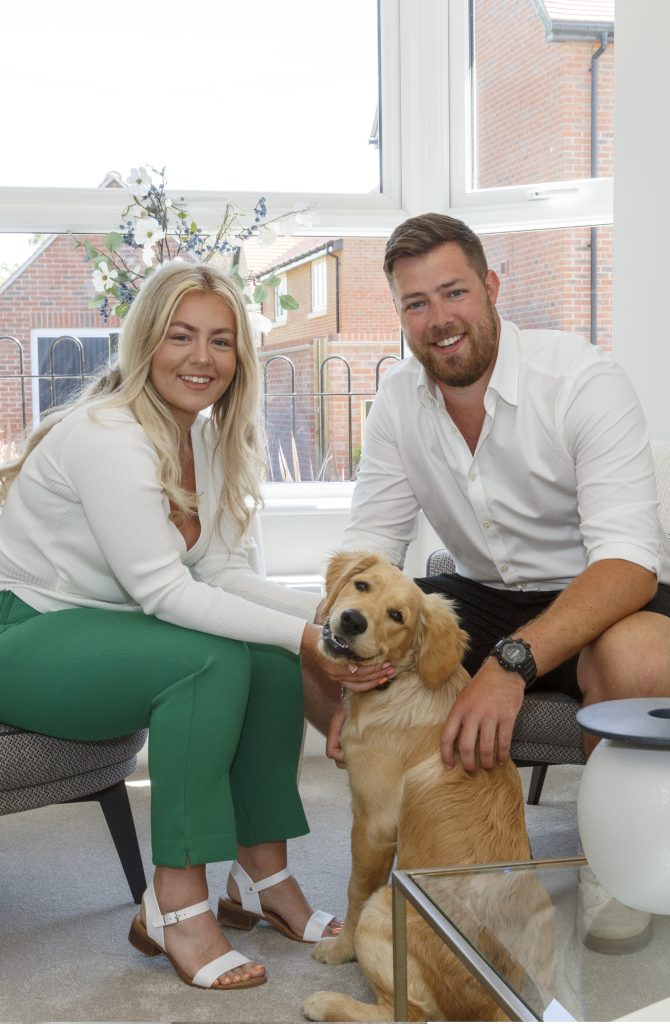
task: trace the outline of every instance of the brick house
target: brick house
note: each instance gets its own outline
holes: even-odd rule
[[[266,416],[272,474],[278,480],[289,474],[294,479],[349,479],[355,470],[361,446],[363,423],[380,376],[400,355],[400,327],[382,268],[385,239],[347,237],[334,239],[300,239],[280,262],[262,268],[261,278],[278,277],[283,283],[263,306],[263,313],[275,323],[271,332],[263,336],[260,354],[264,373]],[[285,313],[279,308],[278,294],[284,290],[299,301],[299,308]]]

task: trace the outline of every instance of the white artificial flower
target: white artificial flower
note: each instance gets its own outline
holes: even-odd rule
[[[151,246],[165,237],[165,232],[156,219],[147,215],[137,220],[133,229],[134,237],[137,244],[144,246]]]
[[[118,272],[115,268],[110,268],[108,263],[105,260],[101,261],[93,272],[92,277],[94,287],[97,293],[101,294],[112,289],[114,286],[118,277]]]
[[[151,267],[156,259],[156,254],[152,246],[148,245],[144,245],[141,250],[142,256],[142,262],[145,267]]]
[[[319,223],[319,217],[310,211],[306,210],[294,214],[295,223],[300,226],[305,226],[309,227]]]
[[[252,334],[262,333],[265,334],[269,333],[273,327],[273,323],[269,318],[265,316],[257,309],[247,307],[247,311],[250,323]]]
[[[276,229],[276,225],[274,223],[270,225],[264,225],[258,228],[256,237],[261,245],[270,245],[274,243],[278,237],[278,233]]]
[[[125,182],[131,187],[133,193],[141,197],[145,197],[148,193],[149,189],[152,184],[152,178],[146,167],[141,166],[136,168],[131,168],[129,175]]]

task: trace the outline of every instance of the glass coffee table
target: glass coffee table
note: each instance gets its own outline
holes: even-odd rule
[[[648,929],[614,941],[589,933],[578,894],[585,881],[586,860],[582,857],[503,864],[392,872],[395,1021],[407,1021],[407,948],[406,911],[408,901],[479,981],[512,1020],[614,1020],[670,996],[670,915],[653,915]]]

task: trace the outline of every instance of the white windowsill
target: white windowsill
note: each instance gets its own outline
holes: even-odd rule
[[[335,482],[329,483],[317,481],[292,483],[267,483],[264,488],[264,507],[261,514],[278,515],[297,512],[328,512],[339,511],[348,512],[354,487],[354,481]]]

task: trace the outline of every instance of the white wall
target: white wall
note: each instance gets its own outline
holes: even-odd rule
[[[339,548],[348,519],[352,484],[333,484],[319,494],[313,487],[298,485],[298,493],[291,497],[289,489],[280,497],[274,488],[259,516],[261,526],[266,574],[286,580],[292,576],[302,580],[301,585],[309,584],[311,577],[322,573],[330,555]],[[405,573],[412,577],[425,575],[426,560],[430,552],[443,545],[422,514],[417,538],[409,547],[405,563]],[[293,489],[296,485],[286,485]]]
[[[670,332],[668,267],[670,263],[670,140],[667,105],[670,94],[670,3],[666,0],[618,0],[616,7],[615,58],[614,297],[614,354],[632,379],[649,420],[652,440],[670,440]]]

